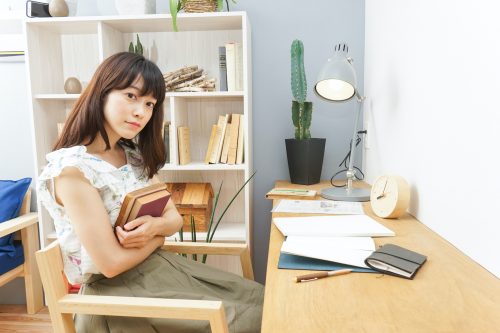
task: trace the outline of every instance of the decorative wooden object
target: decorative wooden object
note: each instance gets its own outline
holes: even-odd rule
[[[183,216],[184,224],[184,231],[191,231],[190,218],[193,214],[195,223],[196,231],[207,231],[207,229],[213,207],[212,202],[214,195],[212,187],[210,183],[167,183],[167,189],[171,194],[171,199],[175,204],[178,211]]]
[[[188,13],[197,13],[208,12],[212,12],[216,11],[217,7],[217,4],[215,0],[187,0],[184,4],[184,11]]]
[[[207,79],[202,69],[195,65],[192,66],[184,67],[175,71],[164,74],[164,78],[167,92],[168,91],[201,92],[206,91],[215,91],[215,78]]]

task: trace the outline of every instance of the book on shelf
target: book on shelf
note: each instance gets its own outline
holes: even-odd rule
[[[242,44],[240,43],[235,43],[235,90],[238,91],[243,91],[243,61]]]
[[[209,163],[210,163],[214,164],[219,163],[221,155],[224,137],[229,117],[229,114],[224,115],[226,116],[222,116],[222,115],[218,117],[217,128],[213,143],[214,145],[214,149],[212,150]]]
[[[222,91],[228,91],[227,80],[226,56],[226,50],[225,46],[220,46],[218,50],[219,54],[219,90]]]
[[[217,130],[217,126],[215,123],[212,127],[208,145],[207,150],[205,157],[204,163],[207,164],[209,164],[211,156],[212,156],[212,152],[214,148],[214,143]]]
[[[234,165],[236,162],[237,149],[238,141],[238,136],[240,120],[241,115],[239,114],[232,114],[231,118],[231,130],[229,140],[228,156],[227,160],[227,164]]]
[[[57,123],[57,129],[58,137],[60,137],[64,128],[65,124],[66,123]]]
[[[123,227],[125,224],[141,216],[150,215],[154,217],[158,217],[162,215],[170,197],[170,193],[167,191],[167,187],[165,183],[151,185],[128,193],[127,193],[124,199],[117,218],[115,225]]]
[[[166,163],[170,163],[170,121],[164,121],[163,125],[162,134],[164,144],[165,148],[166,156]]]
[[[190,149],[190,135],[189,128],[185,126],[179,126],[178,129],[178,136],[179,158],[179,164],[182,165],[188,164],[191,162]]]
[[[244,115],[240,115],[239,125],[238,136],[237,148],[236,157],[236,164],[242,164],[243,162],[244,156],[243,152],[244,152],[243,146],[244,140],[244,125],[245,117]]]
[[[221,154],[220,162],[225,164],[226,163],[227,163],[228,152],[229,150],[229,146],[231,127],[232,126],[231,122],[228,122],[227,126],[226,124],[226,129],[223,142],[223,146]]]
[[[243,91],[243,61],[242,44],[237,42],[231,42],[225,44],[226,52],[226,65],[227,87],[228,91]]]

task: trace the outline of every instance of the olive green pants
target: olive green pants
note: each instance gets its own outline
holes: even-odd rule
[[[112,278],[106,278],[102,275],[94,275],[83,286],[81,293],[88,295],[126,296],[202,300],[222,300],[229,327],[229,332],[236,333],[260,332],[264,289],[261,284],[224,271],[219,270],[204,264],[185,259],[181,256],[161,250],[157,250],[142,263],[132,269]],[[94,333],[107,332],[114,333],[125,332],[154,333],[181,333],[210,332],[210,327],[208,321],[124,317],[89,315],[77,315],[74,320],[78,333]]]

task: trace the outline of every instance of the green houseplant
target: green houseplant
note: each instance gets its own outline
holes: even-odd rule
[[[143,55],[143,47],[140,41],[138,34],[136,35],[136,39],[137,41],[135,47],[133,43],[134,42],[130,42],[128,51],[131,53],[140,54],[138,55]]]
[[[312,117],[312,102],[306,101],[307,95],[307,83],[304,65],[304,47],[302,41],[295,39],[291,45],[291,89],[294,100],[292,102],[292,120],[295,127],[295,139],[285,139],[291,183],[308,185],[318,183],[320,179],[324,153],[325,139],[321,138],[311,138],[310,129]]]
[[[215,212],[217,208],[222,187],[223,183],[222,181],[220,185],[214,199],[213,207],[209,221],[207,233],[205,238],[205,242],[211,243],[214,237],[216,231],[222,219],[230,207],[233,202],[239,194],[256,174],[256,170],[244,183],[233,196],[222,211],[218,218],[215,217]],[[196,226],[194,222],[194,218],[191,214],[190,220],[191,236],[191,240],[195,242],[197,241],[196,232]],[[183,236],[183,228],[179,232],[179,238],[181,242],[184,241]],[[207,258],[207,254],[204,254],[202,258],[202,262],[205,263]],[[197,255],[193,254],[193,260],[198,260]]]
[[[177,15],[180,11],[184,10],[186,12],[204,12],[223,11],[223,0],[199,0],[195,1],[185,0],[169,0],[170,7],[170,11],[172,18],[173,30],[177,32],[178,31],[177,22]],[[229,12],[229,4],[228,0],[225,0],[227,9]],[[237,2],[234,0],[230,0],[234,3]]]

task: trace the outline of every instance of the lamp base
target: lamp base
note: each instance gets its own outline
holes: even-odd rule
[[[321,190],[321,196],[326,199],[334,200],[339,201],[348,201],[359,202],[370,201],[370,189],[366,189],[354,188],[349,191],[345,188],[338,188],[332,187],[334,188],[326,188]]]

